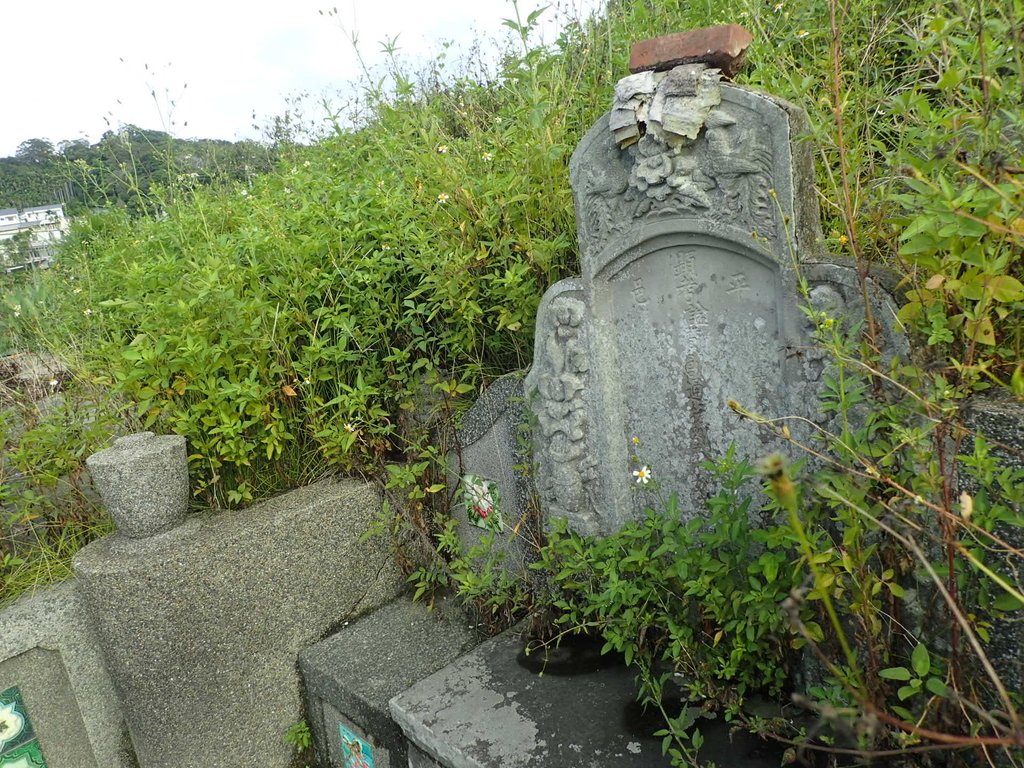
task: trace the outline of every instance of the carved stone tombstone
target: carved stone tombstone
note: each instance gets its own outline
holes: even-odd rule
[[[800,110],[780,100],[720,81],[719,71],[700,63],[628,76],[617,85],[615,107],[586,134],[570,164],[579,233],[581,276],[561,281],[547,290],[538,312],[534,364],[525,385],[534,420],[535,480],[544,513],[568,518],[576,531],[606,535],[640,514],[654,499],[634,491],[633,472],[647,465],[664,493],[678,493],[683,511],[693,515],[713,488],[703,462],[723,456],[731,444],[750,462],[777,448],[767,433],[741,421],[726,403],[730,400],[769,416],[794,415],[815,419],[823,361],[812,349],[809,325],[800,310],[795,260],[815,261],[821,232],[811,179],[810,147],[794,141],[807,122]],[[830,265],[805,271],[814,299],[844,312],[857,300],[853,270]]]

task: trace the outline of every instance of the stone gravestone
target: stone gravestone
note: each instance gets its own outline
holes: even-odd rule
[[[458,535],[467,552],[493,533],[491,552],[511,576],[525,580],[531,578],[530,565],[536,558],[536,544],[540,535],[535,495],[530,476],[530,453],[529,418],[525,410],[522,374],[517,372],[501,377],[488,387],[469,411],[464,414],[456,436],[459,448],[448,456],[452,469],[448,479],[450,487],[457,487],[451,514],[459,521]]]
[[[695,515],[713,486],[701,463],[724,455],[732,443],[747,461],[783,447],[732,412],[729,400],[767,416],[794,415],[823,422],[816,403],[827,363],[811,342],[811,328],[799,309],[798,268],[807,282],[811,305],[841,318],[864,317],[856,272],[819,252],[820,233],[809,146],[795,140],[807,128],[804,113],[781,100],[722,82],[709,60],[731,72],[750,38],[743,30],[718,28],[651,42],[645,62],[656,69],[664,55],[668,71],[636,73],[619,82],[612,111],[600,119],[579,144],[569,167],[577,210],[582,275],[552,285],[538,308],[534,363],[523,385],[532,428],[534,481],[543,515],[566,517],[579,533],[607,535],[639,515],[652,498],[632,492],[635,476],[646,465],[667,493],[678,492],[683,510]],[[391,713],[410,741],[410,765],[420,768],[481,768],[542,765],[563,768],[619,764],[660,766],[669,763],[649,730],[631,731],[623,711],[636,697],[634,676],[623,667],[578,670],[568,679],[551,669],[540,675],[514,656],[522,641],[511,629],[390,700]],[[505,498],[526,479],[502,468],[516,464],[509,437],[515,424],[516,391],[511,387],[484,398],[473,428],[460,432],[460,473],[494,481]],[[722,764],[760,764],[727,736],[719,745]],[[877,318],[891,317],[884,292],[872,284],[868,291]],[[515,518],[519,501],[501,505],[505,517]]]
[[[728,402],[770,417],[793,415],[815,420],[824,362],[811,343],[809,323],[799,308],[797,263],[804,263],[812,301],[853,316],[857,312],[857,284],[853,269],[835,264],[808,266],[825,260],[819,252],[820,233],[809,146],[793,141],[807,127],[805,114],[785,101],[723,82],[720,71],[696,62],[661,72],[638,72],[618,82],[613,109],[593,126],[575,151],[569,168],[576,206],[582,275],[556,283],[546,293],[538,310],[534,363],[524,386],[534,418],[535,478],[542,508],[549,515],[569,518],[575,529],[589,535],[612,533],[654,501],[649,494],[632,492],[634,474],[646,466],[665,494],[678,493],[683,511],[697,510],[713,489],[704,461],[720,458],[735,443],[739,457],[751,461],[784,447],[736,416]],[[872,302],[886,301],[876,291]]]

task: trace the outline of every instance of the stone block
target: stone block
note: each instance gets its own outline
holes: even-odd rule
[[[972,432],[983,436],[1000,471],[1009,470],[1018,473],[1017,478],[1024,478],[1024,403],[1005,393],[971,397],[965,412],[965,424]],[[986,652],[1009,691],[1024,692],[1024,625],[1019,610],[993,622],[989,631],[990,639]],[[987,564],[1012,585],[1024,585],[1024,563],[1018,555],[992,547]],[[1024,550],[1024,528],[1007,523],[996,524],[994,534],[1018,552]],[[975,495],[979,489],[965,478],[961,478],[961,489]],[[962,451],[969,454],[974,452],[973,439],[968,439],[962,447]],[[990,686],[983,672],[978,671],[979,687]],[[993,500],[998,499],[999,491],[993,487],[988,493]],[[1024,516],[1024,508],[1013,508],[1014,513]],[[998,704],[992,691],[991,696],[994,704]]]
[[[276,497],[249,509],[194,516],[167,532],[136,540],[118,534],[90,544],[77,555],[74,565],[111,673],[122,700],[132,740],[143,768],[205,766],[289,766],[291,749],[282,740],[286,729],[303,717],[297,655],[341,624],[391,600],[404,584],[386,536],[360,540],[381,509],[381,496],[373,485],[352,481],[326,481]]]
[[[114,685],[104,666],[100,647],[87,622],[86,610],[73,580],[22,598],[0,612],[0,693],[13,689],[17,690],[48,768],[134,768],[136,762]]]
[[[352,741],[351,733],[361,739],[372,752],[375,768],[403,768],[407,763],[406,742],[390,715],[387,705],[390,699],[454,660],[484,639],[458,610],[446,602],[438,603],[434,611],[403,597],[363,617],[300,654],[300,664],[306,688],[309,716],[319,757],[323,765],[333,768],[348,768],[343,740]]]
[[[721,70],[726,77],[732,78],[742,69],[745,63],[747,50],[753,39],[749,31],[739,25],[729,24],[677,33],[636,42],[632,47],[629,64],[630,73],[646,71],[665,71],[684,64],[702,63]]]
[[[464,547],[469,548],[479,543],[489,530],[495,533],[494,552],[503,558],[504,566],[520,578],[530,578],[529,564],[535,560],[534,542],[539,538],[536,494],[529,474],[532,446],[521,373],[512,373],[494,381],[465,415],[455,437],[460,449],[447,457],[452,470],[449,480],[450,486],[460,485],[452,515],[459,521],[459,535]],[[483,485],[494,502],[493,519],[483,521],[466,494]]]
[[[669,766],[670,760],[662,754],[661,739],[652,735],[661,725],[636,704],[635,673],[614,656],[600,656],[598,643],[554,650],[546,663],[541,650],[524,657],[521,638],[513,630],[490,640],[390,701],[392,715],[410,742],[410,765],[416,768],[523,768],[541,765],[547,768],[600,768],[627,764],[636,768]],[[716,723],[705,729],[706,744],[700,759],[717,761],[719,765],[742,765],[746,768],[772,768],[780,764],[780,752],[765,749],[764,741],[742,734],[730,737],[728,724]]]
[[[177,435],[156,436],[151,432],[142,432],[117,439],[112,447],[89,456],[86,460],[92,479],[119,531],[129,537],[142,538],[168,530],[184,520],[189,501],[189,489],[185,438]]]

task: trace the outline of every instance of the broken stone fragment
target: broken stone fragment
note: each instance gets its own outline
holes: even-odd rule
[[[624,104],[635,98],[645,98],[653,92],[657,84],[656,75],[651,71],[622,77],[615,85],[615,102]]]
[[[745,66],[747,49],[754,38],[744,27],[734,24],[698,29],[645,40],[635,43],[631,50],[629,70],[634,73],[649,71],[662,72],[683,64],[700,63],[719,69],[726,78],[732,78]]]
[[[677,67],[668,72],[644,73],[645,77],[631,75],[620,80],[615,89],[615,99],[609,119],[609,127],[621,149],[638,142],[644,136],[652,136],[665,145],[671,147],[686,146],[697,139],[711,112],[721,101],[719,86],[720,72],[703,64],[690,64]]]
[[[708,117],[710,110],[722,102],[718,86],[719,74],[717,70],[707,69],[701,64],[678,66],[666,74],[659,85],[649,111],[648,123],[658,137],[671,146],[681,143],[683,139],[691,141],[696,140]]]

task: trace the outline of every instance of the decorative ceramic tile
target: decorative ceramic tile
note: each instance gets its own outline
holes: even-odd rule
[[[12,687],[0,693],[0,768],[46,768],[45,761],[18,687]]]
[[[373,750],[369,743],[355,734],[343,724],[339,723],[340,737],[344,768],[374,768]]]
[[[503,531],[503,522],[500,510],[500,493],[497,483],[472,474],[466,474],[462,480],[464,504],[469,521],[476,526],[494,531]]]

